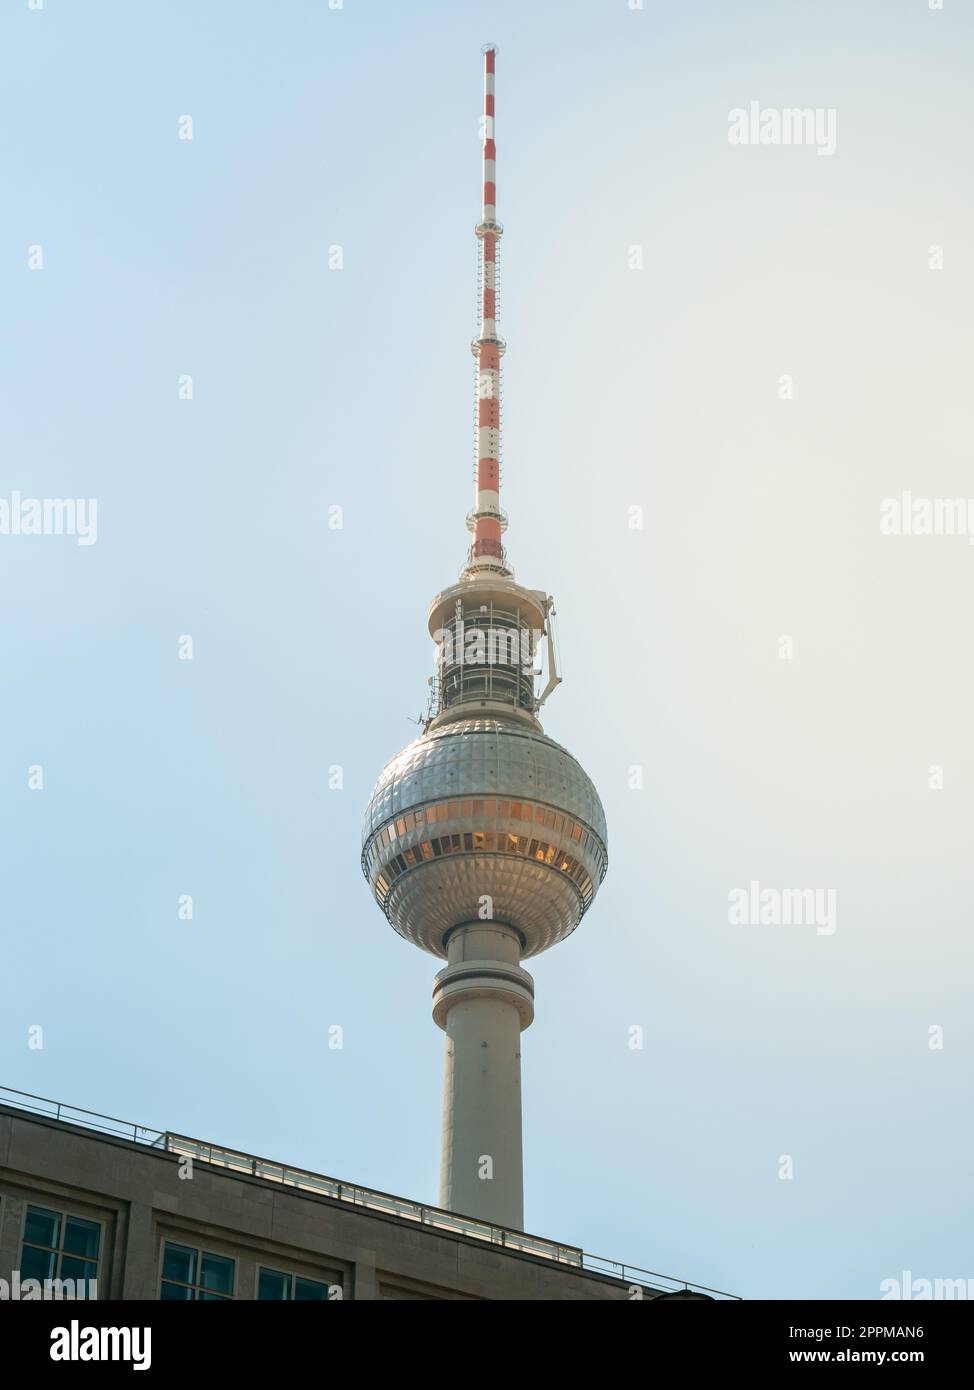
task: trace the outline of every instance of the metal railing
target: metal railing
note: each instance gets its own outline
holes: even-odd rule
[[[415,1201],[194,1139],[170,1132],[165,1135],[165,1147],[170,1152],[244,1175],[271,1181],[441,1230],[501,1246],[508,1251],[530,1254],[579,1268],[584,1267],[584,1254],[581,1249],[508,1229]]]
[[[587,1253],[580,1248],[498,1226],[425,1204],[206,1142],[191,1137],[136,1124],[8,1088],[0,1087],[0,1104],[123,1139],[241,1175],[262,1179],[453,1234],[495,1245],[510,1253],[528,1255],[619,1280],[654,1293],[697,1293],[720,1299],[736,1299],[736,1295]]]
[[[73,1124],[156,1148],[165,1148],[165,1132],[150,1127],[142,1126],[56,1101],[0,1086],[0,1105],[6,1105],[67,1123]]]

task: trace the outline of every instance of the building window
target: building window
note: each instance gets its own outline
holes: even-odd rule
[[[101,1233],[100,1223],[40,1207],[27,1206],[20,1266],[22,1279],[32,1278],[42,1281],[55,1278],[91,1281],[97,1278]]]
[[[258,1300],[328,1301],[328,1284],[283,1272],[260,1267],[258,1274]]]
[[[234,1292],[235,1263],[233,1259],[167,1241],[164,1245],[161,1288],[160,1295],[161,1300],[207,1301],[232,1299]]]

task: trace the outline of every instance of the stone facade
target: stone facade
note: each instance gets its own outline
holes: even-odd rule
[[[256,1299],[258,1267],[267,1267],[328,1284],[334,1297],[357,1299],[461,1300],[476,1299],[513,1300],[629,1299],[631,1286],[621,1280],[525,1254],[266,1180],[196,1162],[191,1180],[181,1179],[178,1154],[0,1105],[0,1278],[9,1281],[20,1263],[27,1204],[102,1224],[97,1290],[99,1298],[158,1300],[165,1240],[235,1260],[234,1298]]]

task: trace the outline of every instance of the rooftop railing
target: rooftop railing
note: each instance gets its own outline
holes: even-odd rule
[[[123,1138],[155,1148],[165,1148],[165,1132],[37,1096],[0,1086],[0,1105],[5,1105],[31,1112],[49,1118],[80,1126],[113,1136]]]
[[[587,1253],[579,1248],[509,1229],[411,1200],[174,1133],[136,1124],[8,1088],[0,1087],[0,1104],[50,1119],[86,1128],[241,1175],[273,1182],[309,1193],[503,1248],[507,1252],[527,1255],[620,1280],[651,1293],[704,1294],[717,1299],[736,1299],[736,1295]]]

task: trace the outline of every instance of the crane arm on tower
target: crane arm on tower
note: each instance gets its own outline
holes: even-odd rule
[[[548,681],[537,702],[536,709],[540,709],[554,689],[561,683],[563,678],[559,668],[554,637],[554,599],[549,595],[545,602],[545,630],[547,641],[547,663]]]

